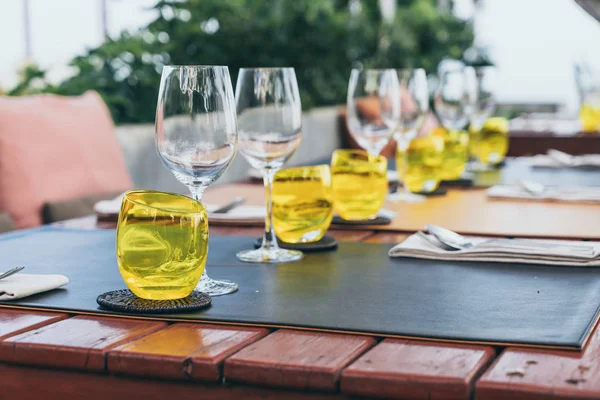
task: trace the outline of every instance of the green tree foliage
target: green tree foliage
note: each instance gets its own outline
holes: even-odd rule
[[[435,0],[397,0],[398,8],[393,22],[383,20],[376,0],[363,0],[358,9],[347,0],[202,0],[172,1],[161,0],[155,5],[160,15],[145,28],[134,34],[123,33],[117,38],[107,38],[105,43],[72,60],[76,74],[57,85],[45,84],[43,72],[33,66],[25,70],[21,84],[6,93],[12,95],[41,92],[75,95],[90,89],[97,90],[107,103],[116,123],[153,122],[161,69],[164,64],[204,64],[229,66],[234,83],[239,68],[256,66],[290,66],[296,69],[304,108],[344,103],[351,68],[359,64],[368,67],[422,67],[432,73],[443,58],[461,58],[464,52],[472,43],[473,36],[470,24],[438,10]]]

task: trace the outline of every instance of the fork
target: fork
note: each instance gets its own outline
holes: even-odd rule
[[[0,279],[4,279],[5,278],[13,275],[21,271],[26,267],[16,267],[9,270],[5,272],[0,274]]]
[[[421,237],[434,246],[442,250],[449,251],[457,251],[457,249],[453,248],[438,240],[434,236],[430,235],[429,235],[421,231],[417,231],[416,233]]]

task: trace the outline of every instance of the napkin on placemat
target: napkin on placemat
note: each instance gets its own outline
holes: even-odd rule
[[[533,193],[518,185],[497,185],[490,187],[487,191],[488,197],[502,199],[518,199],[542,201],[548,201],[571,202],[596,204],[600,203],[600,187],[554,187],[548,186],[545,190],[540,193]]]
[[[239,206],[225,213],[213,213],[210,211],[221,207],[218,205],[205,204],[205,206],[208,212],[209,222],[217,224],[225,223],[228,224],[255,224],[264,223],[265,217],[265,206],[253,206],[249,205],[243,206]],[[117,221],[120,210],[122,199],[122,194],[114,199],[110,200],[101,201],[95,204],[94,209],[96,214],[100,219]]]
[[[600,154],[591,154],[575,156],[556,150],[551,149],[544,155],[536,155],[531,158],[531,166],[537,168],[552,168],[556,169],[567,168],[590,169],[600,169]]]
[[[26,274],[18,273],[0,280],[0,301],[11,300],[15,300],[35,294],[44,292],[61,287],[67,284],[69,280],[66,276],[60,275],[48,275]]]
[[[494,239],[470,238],[475,246],[462,250],[442,250],[420,235],[425,235],[435,243],[436,239],[432,235],[418,233],[412,235],[399,244],[392,248],[389,252],[389,257],[407,257],[439,260],[519,263],[553,265],[591,267],[600,267],[600,242],[587,242],[547,240],[511,239]]]

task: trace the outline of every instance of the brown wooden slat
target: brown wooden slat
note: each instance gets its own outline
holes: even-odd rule
[[[381,232],[376,232],[373,234],[366,238],[363,242],[370,243],[379,243],[396,244],[402,242],[411,234],[407,233],[403,233]]]
[[[63,313],[51,313],[4,309],[0,309],[0,340],[31,330],[68,318],[68,315]]]
[[[67,319],[33,330],[6,339],[0,343],[0,360],[12,363],[101,371],[105,370],[105,353],[109,349],[165,327],[166,323],[162,322],[81,316]]]
[[[383,397],[419,399],[469,400],[476,376],[484,370],[495,354],[492,347],[450,345],[392,339],[386,339],[358,359],[342,372],[341,389],[343,393],[371,397]]]
[[[346,398],[338,394],[306,393],[236,385],[216,385],[211,383],[189,382],[178,382],[121,377],[101,374],[94,374],[75,371],[63,371],[55,369],[44,369],[0,364],[0,398],[10,400],[115,400],[119,399],[136,400],[162,400],[167,399],[182,400],[327,400]]]
[[[341,369],[369,348],[376,343],[374,338],[362,336],[321,333],[287,330],[279,330],[243,349],[225,361],[225,380],[255,384],[300,389],[307,389],[332,391],[336,390]]]
[[[578,352],[531,350],[511,348],[506,349],[476,384],[476,398],[487,399],[596,399],[600,398],[600,330],[597,326],[584,351]]]
[[[215,325],[178,323],[169,327],[120,346],[109,351],[107,361],[108,371],[112,373],[150,377],[215,381],[221,379],[221,369],[225,358],[269,333],[268,329],[254,328],[232,327]]]

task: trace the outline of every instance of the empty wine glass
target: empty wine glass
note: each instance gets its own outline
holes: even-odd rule
[[[465,128],[468,124],[475,107],[476,99],[476,78],[474,69],[471,67],[455,67],[446,70],[441,73],[440,82],[437,90],[434,96],[434,103],[435,111],[443,127],[448,130],[460,130]]]
[[[397,143],[396,165],[398,174],[401,179],[404,179],[406,172],[405,167],[407,150],[412,140],[415,139],[427,113],[429,108],[429,92],[426,71],[418,67],[417,69],[400,69],[396,70],[400,86],[401,104],[401,111],[397,128],[393,136]],[[420,201],[422,197],[413,194],[406,190],[402,192],[396,192],[387,197],[392,201],[397,201],[413,202]]]
[[[245,262],[280,263],[295,261],[302,258],[302,252],[279,248],[273,228],[272,201],[272,185],[275,174],[300,145],[302,138],[301,125],[302,109],[294,68],[242,68],[239,73],[236,88],[236,98],[239,128],[239,149],[253,168],[261,171],[266,191],[266,208],[265,231],[260,249],[242,251],[237,254],[238,259]]]
[[[475,94],[470,119],[472,134],[470,140],[474,142],[471,145],[472,151],[476,157],[475,161],[470,168],[475,171],[485,171],[490,168],[489,163],[481,159],[479,150],[480,144],[484,145],[481,129],[486,121],[491,117],[495,109],[496,103],[494,94],[496,89],[496,70],[494,66],[470,67],[472,71],[468,77],[471,87],[474,87]]]
[[[195,200],[201,201],[204,190],[224,172],[235,155],[237,142],[237,128],[235,102],[228,68],[224,66],[164,66],[162,73],[155,122],[155,139],[157,151],[164,165],[181,182],[187,186]],[[238,290],[238,284],[228,281],[219,281],[209,278],[205,269],[196,289],[212,296],[227,294]]]
[[[471,86],[475,85],[474,106],[471,115],[471,123],[473,124],[475,129],[480,129],[487,119],[491,117],[495,109],[496,103],[495,95],[496,85],[496,69],[492,66],[484,66],[480,67],[467,67],[471,69],[469,80],[474,81],[470,83]]]
[[[382,150],[387,144],[392,136],[400,118],[401,103],[400,98],[400,87],[395,69],[367,69],[363,70],[353,69],[350,77],[347,95],[347,118],[348,130],[357,143],[371,155],[378,156]]]

